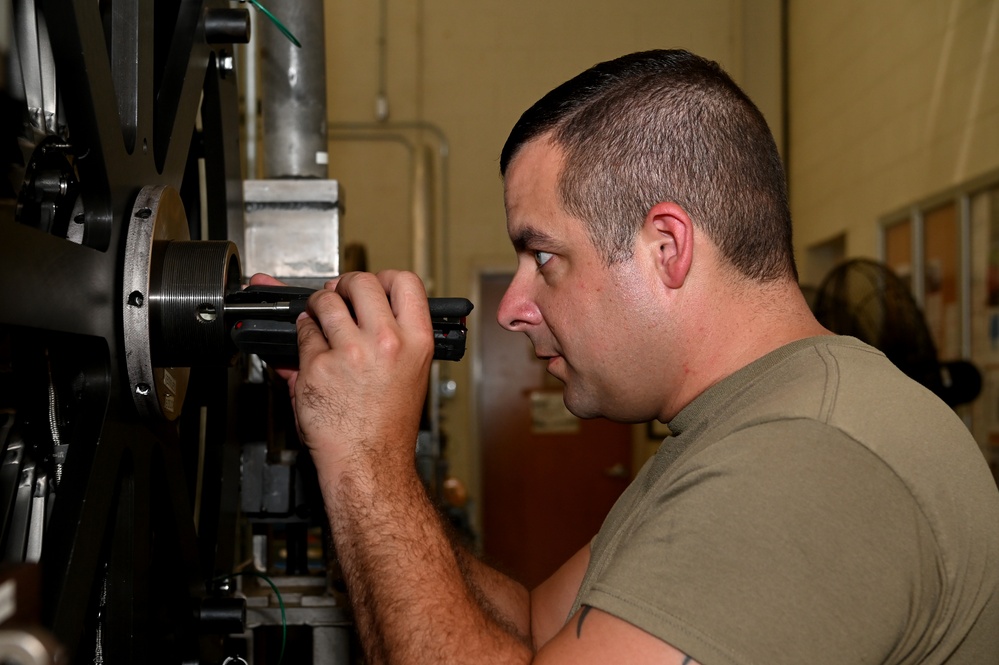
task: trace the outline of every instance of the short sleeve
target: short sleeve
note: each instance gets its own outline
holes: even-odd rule
[[[685,460],[658,479],[602,552],[595,552],[593,583],[580,600],[636,625],[704,663],[884,663],[894,653],[911,647],[939,589],[925,582],[936,578],[936,554],[932,533],[904,484],[873,454],[834,428],[805,419],[757,425],[737,432]]]

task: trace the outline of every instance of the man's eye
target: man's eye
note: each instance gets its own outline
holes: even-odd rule
[[[536,262],[539,267],[544,265],[553,257],[552,253],[541,251],[535,251],[534,254]]]

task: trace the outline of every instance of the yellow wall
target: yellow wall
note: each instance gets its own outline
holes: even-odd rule
[[[439,148],[447,146],[446,208],[436,212],[450,224],[444,244],[444,283],[433,284],[437,294],[475,298],[476,275],[483,270],[511,270],[514,260],[504,228],[498,157],[503,141],[519,114],[544,92],[593,63],[631,51],[662,47],[685,47],[721,62],[764,111],[782,146],[780,34],[780,0],[636,0],[612,3],[589,0],[510,0],[502,3],[447,0],[366,1],[327,0],[328,93],[331,128],[331,176],[341,181],[345,195],[344,240],[368,245],[371,269],[415,267],[411,213],[413,166],[422,159],[431,175],[440,176]],[[825,264],[809,265],[808,249],[841,235],[846,256],[876,255],[878,219],[888,213],[999,168],[999,0],[786,0],[788,32],[789,179],[797,252],[804,280],[815,282]],[[468,484],[472,497],[479,497],[474,404],[474,330],[494,323],[494,312],[475,311],[469,323],[473,335],[467,360],[444,368],[459,384],[458,396],[443,407],[452,471]],[[384,73],[390,113],[388,123],[376,123],[375,108],[380,76],[379,41],[382,6],[386,7]],[[413,157],[412,146],[427,144],[431,152]],[[376,129],[344,129],[359,124]]]
[[[846,255],[876,256],[878,218],[998,168],[999,159],[999,0],[789,0],[789,49],[790,189],[798,255],[804,279],[817,279],[808,265],[807,248],[844,233]]]
[[[343,129],[346,123],[374,123],[379,79],[379,1],[327,0],[328,94],[332,141],[330,175],[341,182],[345,194],[344,241],[367,244],[371,269],[413,268],[410,208],[412,179],[409,143],[419,140],[418,132],[398,124],[429,123],[445,137],[449,154],[447,215],[450,225],[446,246],[448,278],[436,294],[474,298],[478,270],[512,269],[514,256],[506,234],[497,158],[507,134],[521,113],[545,92],[596,62],[641,49],[683,47],[719,61],[749,92],[779,129],[780,89],[779,0],[635,0],[624,2],[599,2],[591,0],[507,0],[503,2],[470,2],[455,0],[388,1],[386,78],[390,117],[380,130]],[[473,498],[479,497],[473,390],[474,347],[462,363],[444,368],[459,383],[459,395],[444,407],[452,472],[466,482]],[[493,312],[474,311],[469,326],[473,333],[477,326],[496,325]],[[436,150],[435,135],[429,129],[424,136]]]

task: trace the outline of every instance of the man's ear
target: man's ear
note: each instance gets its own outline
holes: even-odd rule
[[[641,235],[643,243],[652,254],[656,264],[656,269],[664,284],[670,288],[678,288],[683,285],[692,263],[694,235],[694,224],[683,208],[675,202],[661,202],[652,207],[646,215]]]

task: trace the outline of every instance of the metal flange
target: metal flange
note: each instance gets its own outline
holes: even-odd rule
[[[124,263],[122,304],[125,357],[128,379],[133,401],[140,415],[175,420],[180,414],[189,379],[189,367],[154,367],[150,339],[153,327],[150,304],[153,287],[152,281],[154,252],[162,249],[162,242],[177,239],[186,240],[190,238],[184,207],[178,192],[170,186],[145,186],[136,198],[128,225]]]
[[[122,304],[125,357],[130,390],[135,407],[142,416],[175,420],[181,412],[192,366],[229,364],[236,350],[229,341],[223,315],[225,295],[240,288],[240,263],[235,245],[228,241],[190,241],[187,220],[179,193],[170,186],[147,186],[141,190],[134,204],[127,232],[123,277]]]

